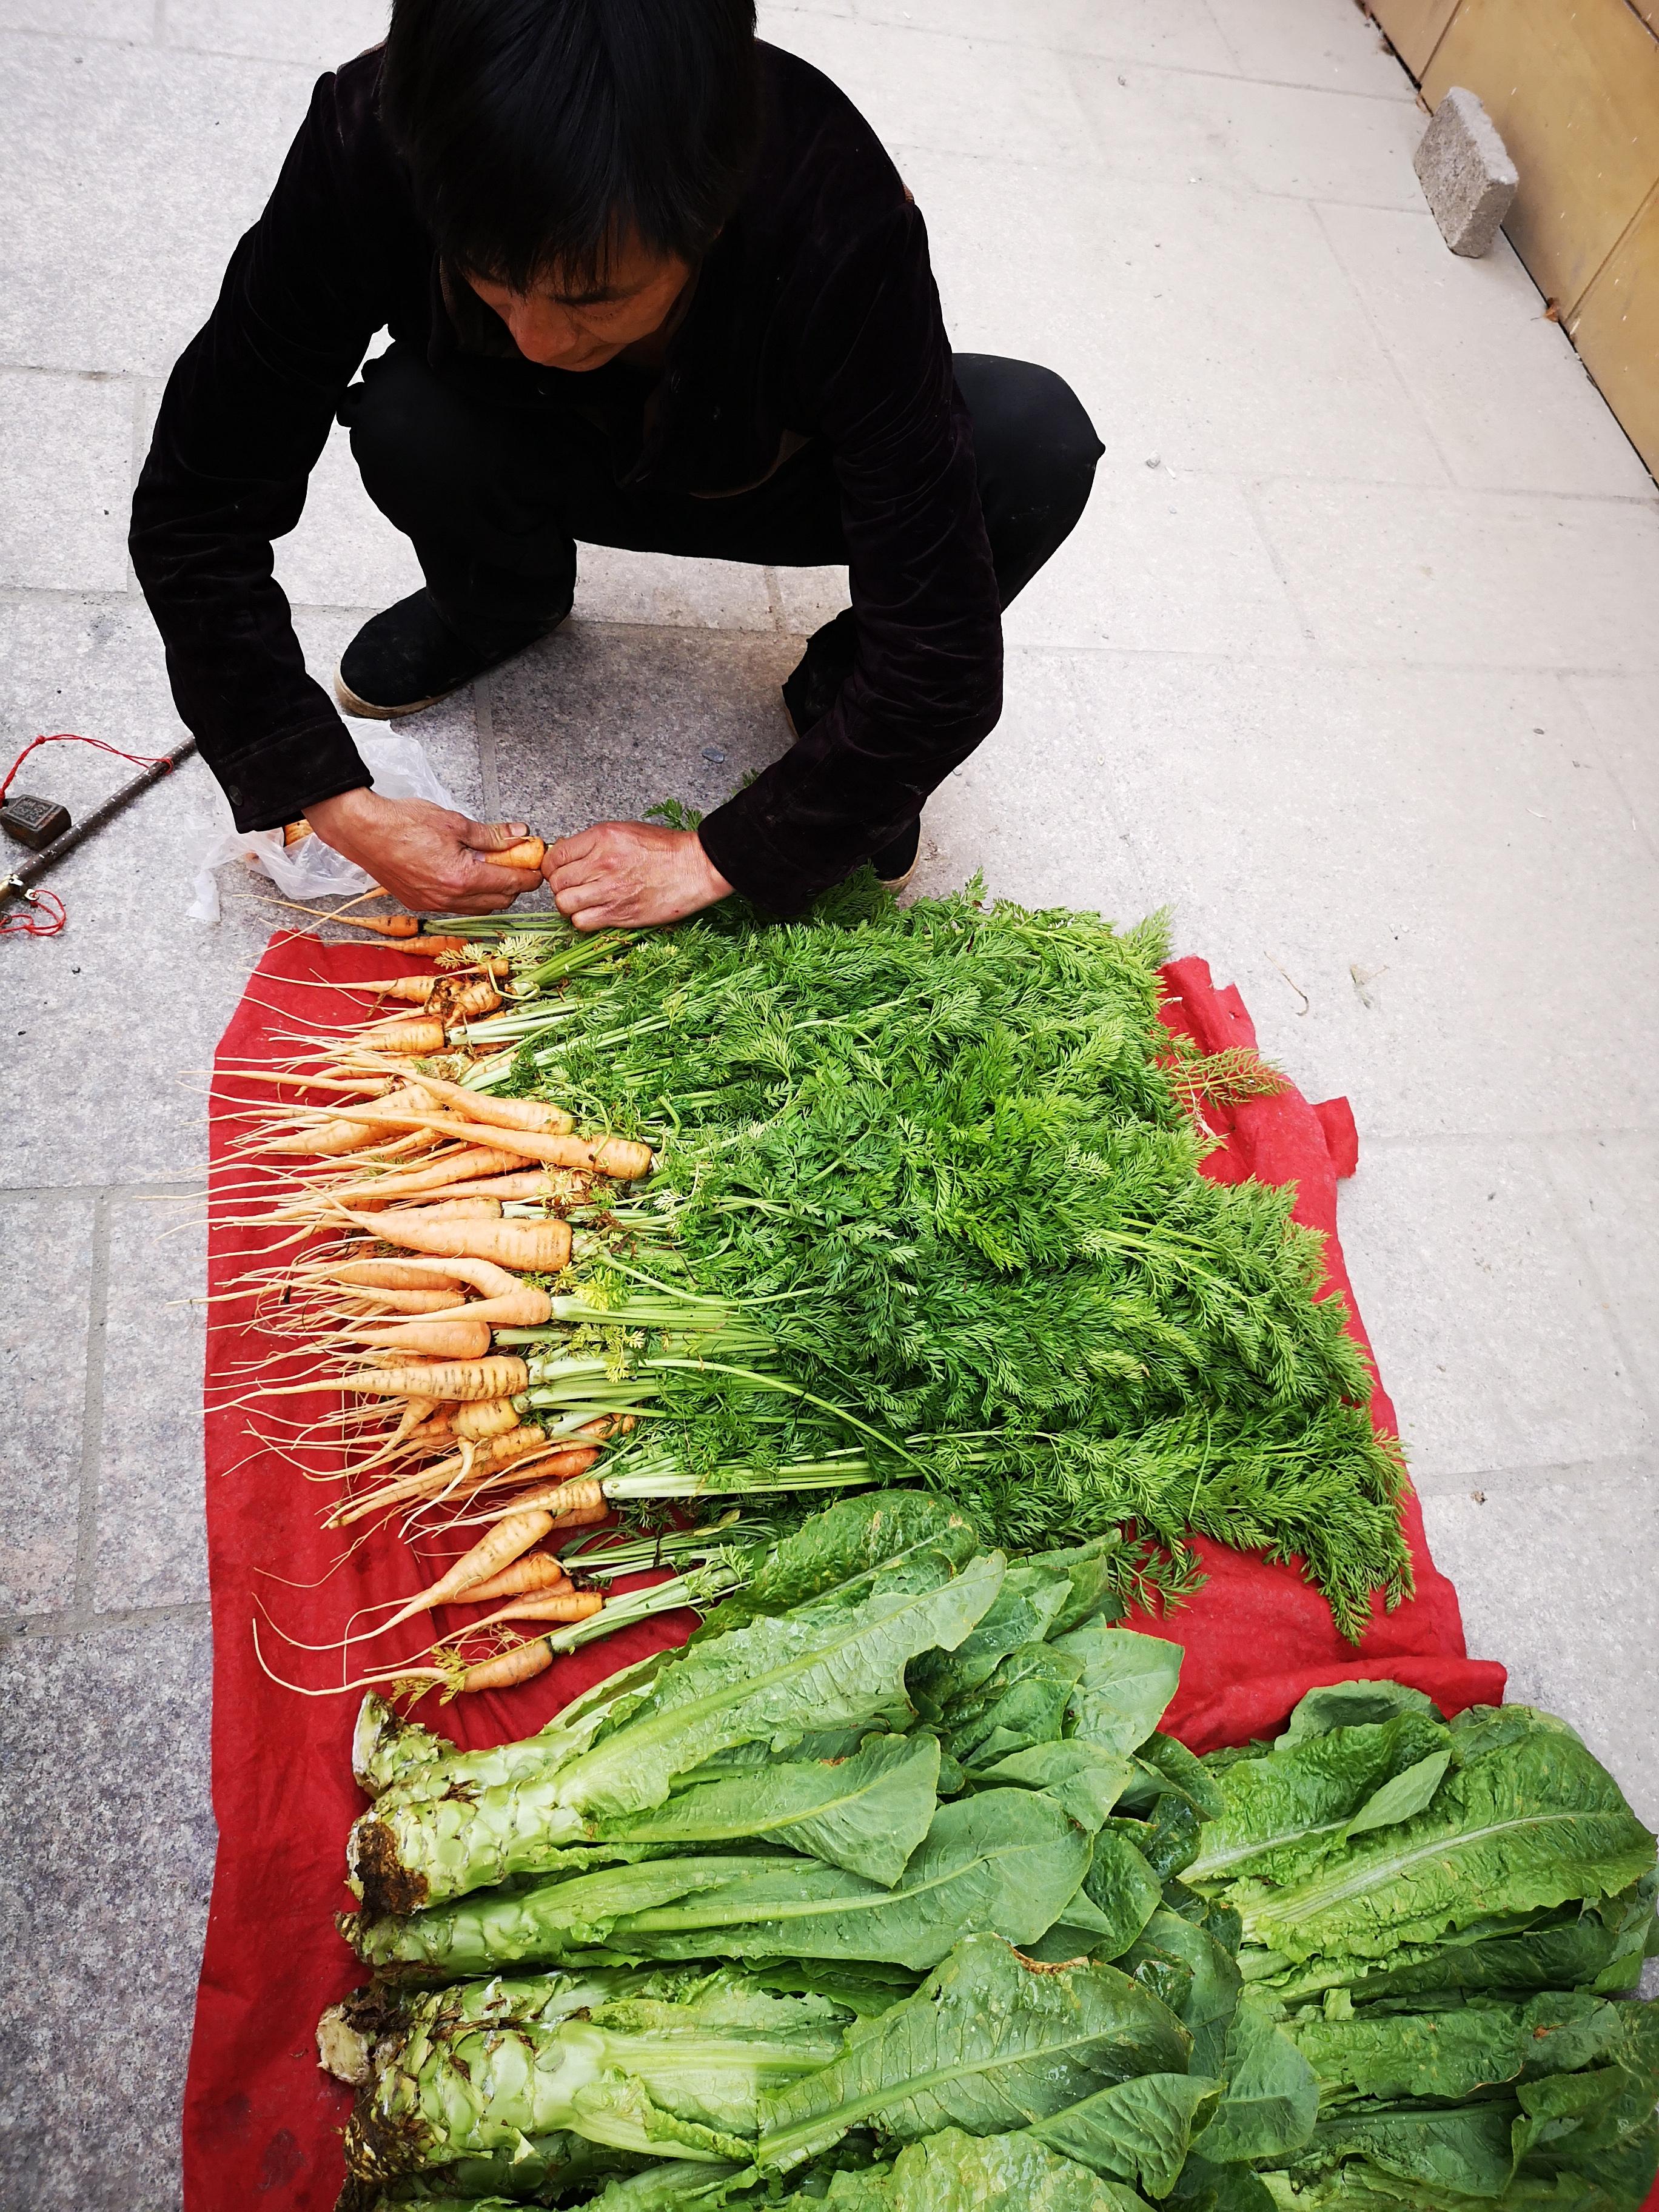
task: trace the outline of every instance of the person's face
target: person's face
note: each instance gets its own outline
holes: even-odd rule
[[[617,248],[600,281],[568,287],[551,277],[522,294],[483,276],[468,275],[472,289],[502,319],[521,355],[539,365],[576,372],[596,370],[628,348],[653,335],[665,321],[691,272],[679,258],[653,254],[631,241]]]

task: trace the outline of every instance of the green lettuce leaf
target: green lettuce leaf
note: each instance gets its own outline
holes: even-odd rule
[[[1083,1879],[1084,1893],[1104,1920],[1105,1929],[1092,1948],[1095,1954],[1109,1960],[1127,1951],[1158,1910],[1162,1901],[1161,1886],[1137,1845],[1112,1826],[1097,1833],[1088,1869]]]
[[[1177,1686],[1182,1656],[1182,1646],[1135,1632],[1109,1628],[1097,1620],[1054,1638],[1053,1648],[1081,1662],[1083,1672],[1070,1701],[1068,1734],[1121,1753],[1133,1753],[1153,1733]]]
[[[975,1778],[982,1784],[1004,1784],[1043,1790],[1062,1806],[1078,1823],[1093,1833],[1100,1829],[1135,1770],[1133,1759],[1078,1739],[1042,1742],[1014,1753],[979,1771]]]
[[[937,1739],[877,1735],[844,1760],[804,1765],[777,1761],[732,1777],[677,1792],[659,1806],[606,1823],[608,1840],[675,1846],[745,1840],[784,1846],[886,1885],[895,1882],[927,1833],[935,1812],[939,1749]]]
[[[1056,2113],[1032,2123],[1031,2136],[1067,2157],[1139,2186],[1147,2197],[1158,2201],[1169,2196],[1186,2160],[1195,2130],[1203,2126],[1215,2104],[1220,2084],[1211,2079],[1185,2073],[1158,2072],[1137,2076],[1112,2085]]]
[[[1391,1680],[1346,1681],[1316,1688],[1306,1693],[1292,1712],[1278,1747],[1282,1748],[1334,1729],[1382,1723],[1407,1712],[1438,1720],[1441,1715],[1426,1693]]]
[[[977,2135],[1000,2134],[1049,2117],[1134,2074],[1185,2071],[1190,2041],[1181,2024],[1158,2000],[1109,1966],[1083,1964],[1043,1969],[994,1936],[966,1938],[912,1998],[862,2027],[839,2058],[768,2101],[758,2162],[764,2168],[785,2172],[864,2124],[905,2142],[955,2125]]]
[[[1134,1973],[1144,1960],[1154,1957],[1173,1960],[1185,1967],[1187,1979],[1174,2008],[1194,2039],[1190,2063],[1193,2074],[1219,2077],[1224,2074],[1226,2039],[1239,2000],[1243,1980],[1232,1954],[1205,1927],[1162,1905],[1152,1915],[1133,1947],[1118,1960],[1124,1970]]]
[[[978,2137],[948,2128],[904,2148],[890,2167],[832,2176],[825,2196],[801,2194],[785,2200],[786,2212],[809,2212],[820,2203],[826,2212],[1137,2212],[1143,2201],[1130,2191],[1050,2150],[1027,2133]]]
[[[934,1559],[951,1575],[959,1571],[981,1547],[967,1520],[942,1500],[926,1491],[875,1491],[836,1501],[775,1545],[756,1552],[749,1582],[707,1615],[691,1640],[698,1644],[763,1616],[773,1616],[832,1595],[850,1596],[901,1561]]]
[[[1265,2159],[1281,2160],[1308,2142],[1319,2114],[1319,2091],[1312,2065],[1258,2000],[1248,1994],[1241,1998],[1227,2034],[1224,2058],[1224,2087],[1214,2116],[1198,2142],[1200,2154],[1212,2164]]]
[[[1340,1857],[1283,1887],[1239,1880],[1228,1893],[1243,1915],[1246,1941],[1294,1961],[1339,1955],[1382,1960],[1404,1943],[1429,1942],[1498,1913],[1533,1911],[1614,1894],[1654,1866],[1655,1841],[1634,1818],[1613,1780],[1571,1731],[1523,1708],[1505,1708],[1507,1729],[1475,1734],[1424,1812],[1349,1844]],[[1352,1730],[1316,1739],[1309,1748],[1337,1743]],[[1229,1787],[1247,1768],[1228,1770]],[[1205,1863],[1214,1864],[1214,1852],[1206,1841]]]

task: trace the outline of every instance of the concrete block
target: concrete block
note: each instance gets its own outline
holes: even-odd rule
[[[1413,156],[1414,167],[1430,206],[1452,252],[1476,258],[1488,250],[1518,188],[1518,173],[1480,100],[1468,88],[1454,86],[1444,94]]]

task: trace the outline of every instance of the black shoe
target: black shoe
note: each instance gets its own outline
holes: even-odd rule
[[[871,858],[870,864],[881,884],[896,893],[905,888],[918,865],[921,823],[919,818]]]
[[[338,702],[349,714],[386,720],[416,713],[456,691],[557,627],[558,617],[490,648],[479,647],[462,637],[441,617],[424,587],[370,619],[348,645],[337,670],[333,684]]]

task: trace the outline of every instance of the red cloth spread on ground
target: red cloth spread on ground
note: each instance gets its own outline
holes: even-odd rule
[[[223,1300],[243,1271],[264,1263],[270,1232],[230,1225],[246,1176],[228,1152],[247,1123],[238,1114],[289,1094],[241,1073],[290,1059],[302,1034],[349,1019],[363,1004],[307,986],[429,969],[383,945],[323,947],[314,937],[274,938],[222,1042],[216,1070],[213,1166],[217,1216],[210,1243],[206,1434],[207,1516],[214,1627],[212,1781],[219,1844],[185,2105],[185,2196],[188,2212],[329,2212],[343,2179],[338,2135],[350,2098],[317,2067],[313,2033],[319,2013],[362,1978],[331,1917],[352,1902],[343,1885],[344,1835],[362,1805],[348,1756],[356,1696],[303,1698],[270,1681],[257,1663],[250,1624],[261,1608],[293,1637],[317,1645],[339,1636],[352,1610],[413,1595],[442,1570],[442,1551],[421,1555],[389,1532],[374,1534],[338,1566],[341,1540],[319,1528],[320,1491],[277,1451],[257,1445],[236,1407],[254,1362],[286,1346],[249,1328],[247,1306]],[[1309,1687],[1344,1679],[1388,1676],[1424,1689],[1448,1712],[1503,1698],[1504,1669],[1467,1658],[1455,1590],[1431,1563],[1414,1496],[1403,1507],[1418,1594],[1390,1616],[1379,1611],[1358,1651],[1337,1637],[1325,1603],[1295,1571],[1200,1540],[1207,1584],[1171,1621],[1133,1623],[1179,1638],[1187,1651],[1171,1724],[1197,1750],[1274,1732]],[[1344,1293],[1361,1336],[1335,1233],[1336,1184],[1358,1157],[1352,1119],[1342,1100],[1316,1107],[1291,1091],[1209,1116],[1226,1140],[1206,1166],[1218,1179],[1296,1183],[1297,1219],[1326,1231],[1329,1289]],[[514,1690],[421,1708],[421,1717],[471,1747],[528,1735],[591,1682],[690,1632],[694,1617],[679,1613],[601,1642]],[[1237,992],[1214,988],[1203,961],[1171,963],[1165,1018],[1210,1050],[1255,1041]],[[339,1678],[337,1656],[294,1650],[270,1632],[261,1638],[275,1671],[314,1686]],[[295,1397],[266,1407],[300,1423],[328,1401]],[[400,1660],[424,1641],[410,1627],[388,1639]],[[1379,1385],[1372,1415],[1391,1431],[1394,1413]],[[364,1644],[360,1668],[382,1664]]]

